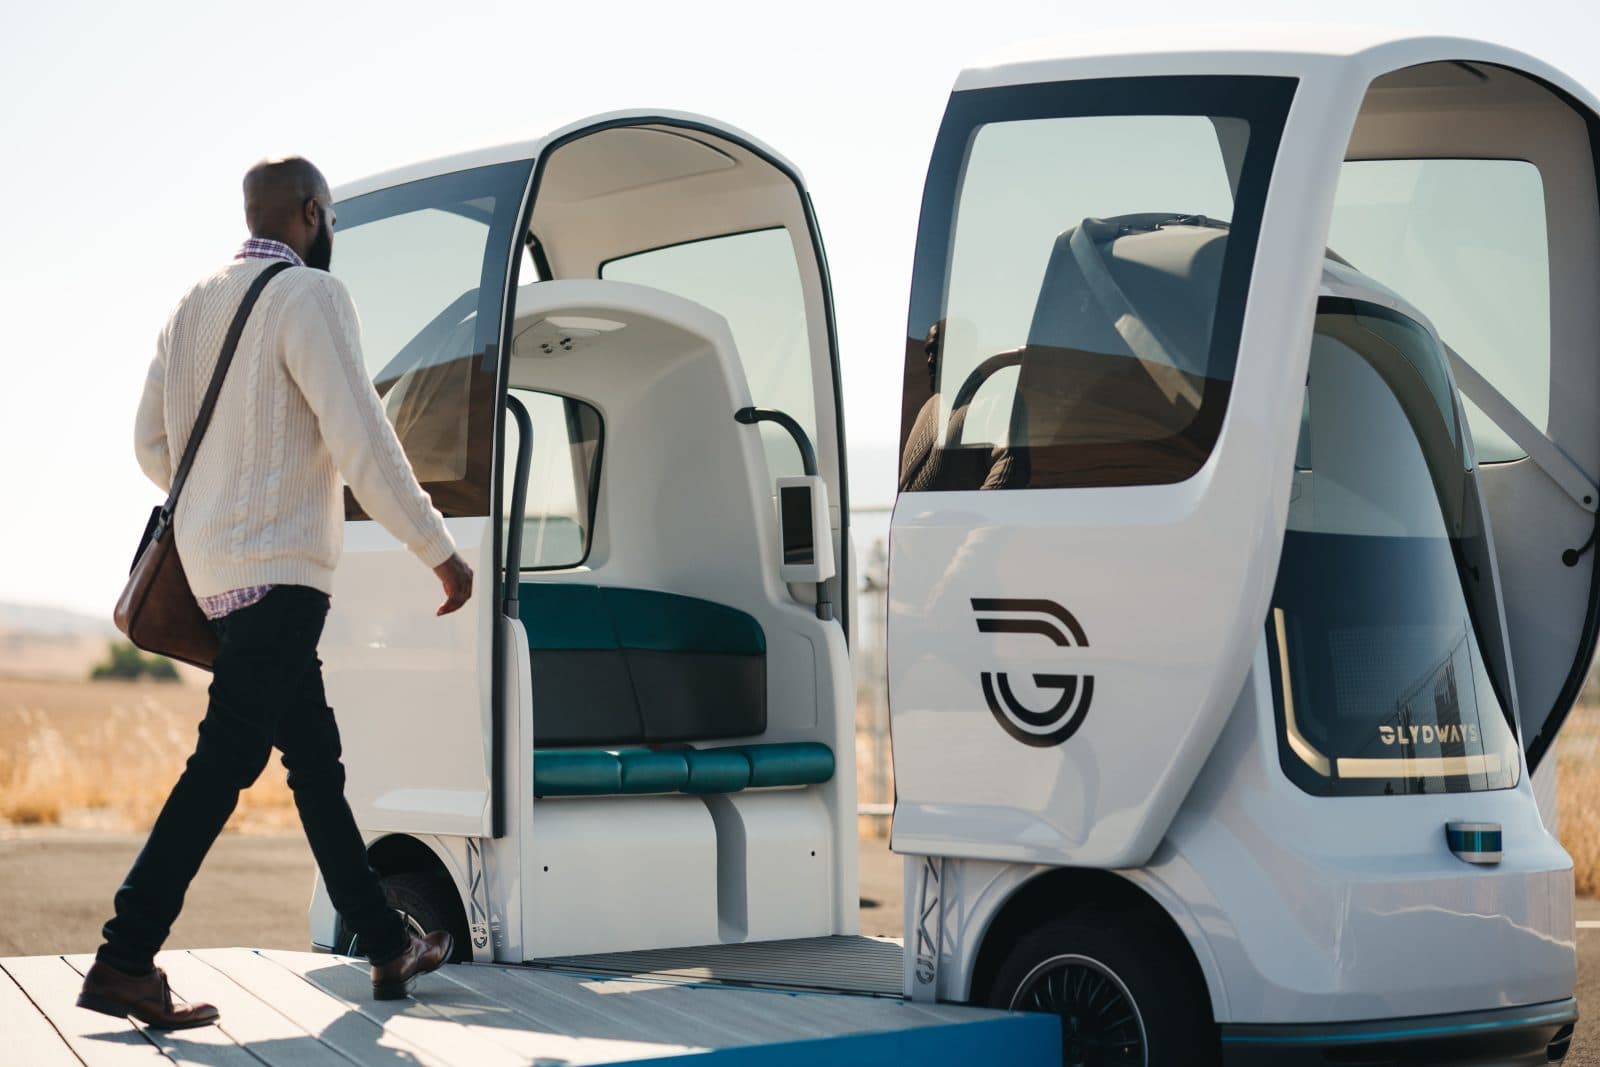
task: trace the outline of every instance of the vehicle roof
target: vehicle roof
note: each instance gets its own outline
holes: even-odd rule
[[[790,161],[758,139],[727,123],[699,114],[669,110],[631,109],[599,114],[575,121],[536,139],[503,144],[449,155],[405,165],[338,185],[332,191],[336,202],[397,185],[487,165],[534,158],[551,144],[573,133],[592,126],[608,124],[639,125],[655,122],[704,129],[740,142],[789,171],[803,185],[799,169]]]
[[[1578,97],[1592,109],[1600,109],[1594,96],[1568,75],[1527,54],[1486,41],[1448,36],[1418,35],[1388,28],[1353,25],[1239,25],[1147,26],[1021,42],[992,54],[960,73],[954,90],[1103,77],[1154,75],[1239,75],[1355,77],[1364,85],[1382,74],[1428,62],[1457,61],[1502,65],[1529,73]]]

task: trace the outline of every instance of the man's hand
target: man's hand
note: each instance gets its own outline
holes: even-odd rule
[[[445,601],[436,612],[436,616],[442,616],[457,610],[465,604],[471,595],[473,580],[473,572],[469,565],[457,554],[453,554],[450,558],[433,569],[441,581],[446,597]]]

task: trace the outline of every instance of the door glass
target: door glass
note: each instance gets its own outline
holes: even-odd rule
[[[517,162],[455,173],[390,188],[340,202],[332,270],[348,286],[360,315],[364,362],[419,481],[445,516],[489,514],[496,362],[506,272],[517,214],[525,192],[530,164]],[[366,518],[358,503],[347,493],[347,518]]]
[[[1286,535],[1267,625],[1281,764],[1292,781],[1317,796],[1453,792],[1509,788],[1519,780],[1520,757],[1510,705],[1505,648],[1476,477],[1446,377],[1443,351],[1422,326],[1377,305],[1325,298],[1319,305]]]
[[[957,93],[951,102],[930,169],[914,276],[902,423],[901,491],[1044,488],[1178,482],[1199,470],[1218,435],[1229,392],[1255,244],[1271,168],[1294,83],[1270,78],[1153,78],[1114,82],[1081,82]]]
[[[755,405],[782,410],[797,419],[815,444],[817,438],[814,391],[804,295],[792,240],[787,230],[781,227],[705,239],[630,255],[602,264],[601,278],[652,286],[699,303],[722,315],[728,322]],[[776,477],[803,473],[795,445],[780,428],[761,426],[771,476]]]
[[[1401,294],[1427,316],[1446,342],[1542,431],[1548,427],[1550,383],[1550,283],[1544,189],[1537,167],[1527,161],[1502,159],[1399,159],[1345,162],[1338,187],[1329,241],[1329,247],[1361,271]],[[1480,461],[1516,460],[1525,454],[1494,422],[1463,398]]]
[[[599,485],[602,429],[600,413],[587,403],[543,392],[512,388],[509,394],[523,403],[530,416],[533,443],[526,494],[520,569],[525,571],[566,568],[582,564],[588,556]],[[520,442],[516,420],[506,420],[505,462],[503,496],[509,514]]]

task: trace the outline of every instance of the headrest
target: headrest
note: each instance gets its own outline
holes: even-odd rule
[[[1146,214],[1086,220],[1057,237],[1047,264],[1028,338],[1029,345],[1065,348],[1105,354],[1124,354],[1171,366],[1187,375],[1205,377],[1228,230],[1222,225],[1194,215]]]

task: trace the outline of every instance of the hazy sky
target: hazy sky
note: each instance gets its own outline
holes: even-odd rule
[[[865,2],[759,3],[338,3],[77,3],[7,5],[0,17],[0,130],[7,148],[0,198],[6,212],[0,305],[6,387],[0,389],[0,445],[5,461],[0,600],[61,605],[108,616],[148,510],[160,498],[132,458],[132,418],[157,331],[184,288],[228,258],[244,235],[238,178],[261,155],[300,152],[315,160],[335,184],[409,161],[506,141],[528,140],[579,117],[624,107],[670,108],[711,114],[754,133],[801,166],[814,196],[834,276],[850,444],[874,455],[865,471],[882,472],[895,435],[909,268],[923,173],[947,92],[959,69],[993,48],[1031,37],[1174,20],[1283,21],[1299,6],[1281,2],[1133,0],[1093,4],[999,0],[880,5]],[[1348,0],[1319,14],[1492,39],[1534,53],[1592,87],[1600,86],[1596,15],[1592,2]],[[892,489],[878,473],[858,479],[857,498],[885,502]]]

